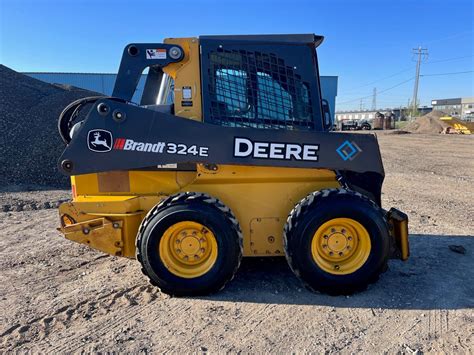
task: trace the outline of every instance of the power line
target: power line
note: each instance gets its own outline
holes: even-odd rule
[[[351,91],[357,89],[368,86],[381,81],[391,78],[400,74],[404,73],[413,69],[413,67],[409,67],[411,68],[408,68],[390,75],[376,80],[366,84],[360,86],[354,87],[345,91],[346,93]],[[344,92],[340,93],[343,94],[344,94]]]
[[[339,95],[344,95],[345,93],[349,93],[353,90],[354,90],[365,87],[396,76],[411,70],[414,68],[410,67],[385,77],[380,78],[366,84],[351,88],[346,91],[339,93]],[[474,56],[472,55],[467,55],[469,56],[464,56],[451,58],[447,58],[434,61],[426,61],[426,64],[431,64],[445,62],[454,61],[467,58],[471,58]]]
[[[378,90],[378,94],[380,94],[386,92],[404,84],[414,79],[414,77],[412,77],[408,79],[393,86],[389,88],[379,91]],[[367,96],[361,97],[343,102],[338,103],[338,105],[349,103],[362,100],[373,96],[373,94]]]
[[[420,74],[420,76],[439,76],[450,75],[454,75],[461,74],[470,73],[474,72],[472,69],[471,71],[453,72],[449,73],[445,73],[427,74]]]
[[[469,55],[467,56],[457,57],[453,58],[449,58],[433,61],[427,61],[426,65],[427,64],[430,64],[444,62],[453,61],[468,58],[472,58],[473,56],[474,55]]]

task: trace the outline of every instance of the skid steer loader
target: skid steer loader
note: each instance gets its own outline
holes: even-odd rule
[[[326,102],[321,96],[316,48],[324,38],[312,34],[286,35],[202,36],[198,38],[168,38],[162,43],[130,44],[125,47],[112,96],[85,98],[72,103],[61,113],[58,126],[66,147],[58,162],[60,170],[71,177],[73,199],[59,207],[61,231],[66,238],[112,255],[138,259],[145,275],[164,292],[173,295],[204,295],[220,290],[235,274],[243,256],[285,256],[293,272],[310,289],[331,294],[347,294],[363,290],[385,270],[389,258],[408,259],[408,216],[393,208],[388,211],[381,208],[381,194],[384,172],[376,135],[331,132],[333,122]],[[148,71],[139,104],[131,102],[144,69]],[[91,107],[86,116],[83,107]]]

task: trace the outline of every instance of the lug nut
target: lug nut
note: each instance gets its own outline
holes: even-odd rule
[[[349,246],[347,246],[347,249],[350,250],[352,248]]]
[[[339,265],[335,265],[334,267],[337,271],[338,270],[340,269]]]
[[[339,252],[339,256],[343,256],[343,252]]]
[[[180,251],[182,250],[178,249],[176,251],[178,254],[182,252]]]
[[[189,259],[189,257],[188,256],[184,256],[184,260],[188,261]]]
[[[327,245],[325,244],[323,244],[323,248],[327,248]]]
[[[199,257],[198,255],[194,255],[194,257],[196,260],[200,258]]]
[[[323,237],[324,239],[328,239],[328,235],[324,235]]]
[[[346,230],[344,229],[342,229],[341,232],[343,234],[345,234]]]
[[[336,229],[335,228],[331,228],[331,232],[334,233],[336,232]]]
[[[331,256],[334,254],[331,250],[329,253],[330,257]]]
[[[350,241],[352,240],[352,237],[350,236],[349,235],[347,239]]]

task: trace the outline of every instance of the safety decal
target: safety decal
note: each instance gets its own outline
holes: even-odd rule
[[[146,58],[149,59],[166,59],[167,55],[166,49],[147,49],[146,52]]]
[[[192,98],[192,88],[189,86],[183,86],[182,89],[182,96],[183,100],[191,100]]]

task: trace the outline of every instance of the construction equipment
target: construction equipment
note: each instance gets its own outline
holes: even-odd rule
[[[439,118],[441,119],[440,120],[450,125],[444,129],[442,133],[449,134],[466,134],[470,135],[474,129],[474,124],[470,122],[464,121],[461,120],[451,116],[443,116]]]
[[[381,194],[384,172],[376,135],[331,132],[333,121],[326,102],[321,97],[316,49],[324,37],[308,35],[204,36],[197,38],[169,38],[162,43],[130,44],[125,47],[112,96],[81,99],[67,106],[59,118],[59,130],[67,146],[59,161],[59,168],[71,177],[73,200],[59,207],[61,231],[67,238],[110,254],[138,259],[146,276],[164,292],[175,295],[203,295],[220,290],[235,274],[243,256],[286,256],[290,267],[308,288],[332,294],[346,294],[362,290],[385,270],[389,258],[408,259],[408,217],[394,208],[387,212],[381,208]],[[149,68],[140,105],[130,102],[143,71]],[[85,119],[79,112],[87,105],[92,106]]]
[[[350,130],[371,130],[372,126],[369,120],[367,119],[362,119],[358,120],[354,119],[355,120],[342,120],[341,125],[341,131]]]

